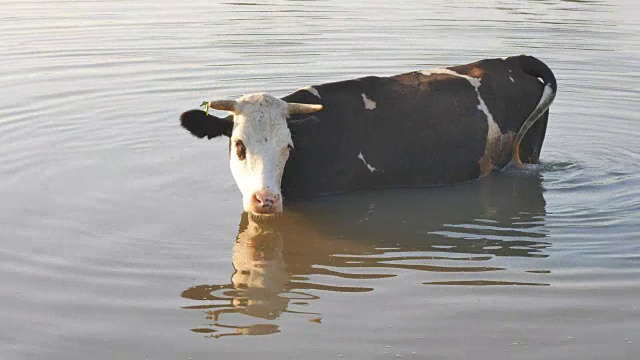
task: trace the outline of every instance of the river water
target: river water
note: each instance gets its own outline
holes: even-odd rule
[[[0,2],[0,320],[0,359],[396,359],[639,359],[640,355],[640,109],[640,6],[633,1],[391,1],[373,0],[173,1],[24,1]],[[178,116],[206,99],[235,97],[260,90],[283,96],[301,87],[369,75],[388,75],[523,53],[538,56],[555,71],[560,88],[552,111],[540,165],[496,173],[483,180],[442,188],[364,192],[287,205],[287,215],[270,224],[256,224],[242,215],[241,198],[229,170],[226,140],[197,140],[178,126]]]

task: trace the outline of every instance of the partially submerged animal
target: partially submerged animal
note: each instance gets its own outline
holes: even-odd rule
[[[264,93],[248,94],[236,100],[221,100],[208,102],[212,108],[230,112],[231,116],[220,118],[196,109],[181,114],[181,125],[197,137],[210,139],[223,135],[230,139],[230,164],[233,175],[243,197],[244,210],[254,214],[269,215],[283,211],[283,197],[298,199],[374,188],[430,186],[463,182],[488,175],[492,170],[504,168],[511,160],[517,165],[538,162],[548,120],[548,111],[557,91],[555,75],[544,63],[534,57],[522,55],[503,59],[489,59],[466,65],[412,72],[390,77],[367,77],[303,88],[281,99]]]

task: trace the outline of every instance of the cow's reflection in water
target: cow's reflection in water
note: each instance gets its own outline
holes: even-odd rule
[[[216,338],[231,335],[264,335],[280,332],[279,326],[289,319],[285,314],[293,314],[310,322],[321,322],[322,315],[313,313],[313,303],[323,291],[338,292],[371,292],[376,279],[396,277],[413,270],[422,272],[415,285],[443,286],[535,286],[548,285],[548,270],[537,260],[546,258],[545,250],[549,245],[544,227],[545,205],[540,175],[525,175],[499,174],[488,179],[460,186],[435,189],[370,192],[341,197],[326,198],[290,206],[285,214],[269,221],[257,221],[243,213],[232,257],[234,271],[229,284],[195,286],[184,291],[181,296],[201,303],[185,308],[205,310],[209,326],[191,330]]]
[[[185,291],[183,297],[195,299],[212,300],[222,300],[223,304],[199,306],[194,308],[206,308],[207,318],[212,321],[212,329],[193,329],[197,332],[217,332],[208,336],[216,337],[236,335],[265,335],[279,332],[278,326],[271,324],[231,325],[224,322],[221,315],[233,313],[244,314],[254,318],[269,320],[276,319],[288,306],[290,298],[280,295],[285,291],[288,278],[282,253],[283,241],[281,234],[275,231],[272,226],[261,226],[254,221],[249,221],[245,213],[240,226],[240,231],[233,249],[232,263],[234,268],[234,272],[231,277],[231,284],[219,286],[213,286],[203,285],[194,287]],[[230,332],[216,333],[228,328]],[[213,293],[223,291],[221,296]]]
[[[313,236],[309,229],[299,226],[298,217],[281,216],[270,220],[256,220],[245,212],[241,217],[239,234],[233,247],[232,260],[234,271],[231,277],[231,283],[224,285],[199,285],[186,290],[182,293],[182,297],[195,300],[215,301],[215,304],[190,306],[184,308],[205,310],[207,317],[211,322],[211,327],[191,329],[195,332],[204,333],[213,338],[236,335],[266,335],[280,332],[279,326],[268,323],[257,323],[246,325],[231,324],[225,320],[225,315],[232,314],[248,315],[248,319],[276,320],[282,313],[294,313],[305,317],[310,322],[321,323],[320,314],[289,309],[290,303],[294,302],[297,307],[308,305],[308,301],[317,299],[318,296],[308,293],[308,289],[347,292],[365,292],[373,290],[368,287],[356,287],[325,285],[303,281],[299,275],[313,273],[313,264],[319,260],[316,256],[325,257],[329,249],[301,251],[307,238]],[[296,274],[291,274],[283,256],[285,234],[290,236],[288,255],[296,254],[301,256],[300,261],[291,267]],[[371,278],[382,277],[371,274]],[[335,244],[344,243],[338,239]]]
[[[240,314],[247,315],[252,319],[276,320],[283,312],[305,315],[310,322],[320,322],[319,314],[288,309],[290,302],[294,301],[298,305],[306,305],[309,300],[317,299],[317,296],[304,292],[308,288],[323,290],[346,292],[365,292],[373,289],[362,287],[345,287],[315,284],[311,286],[305,282],[298,282],[291,278],[283,257],[284,236],[282,229],[293,224],[284,216],[271,220],[256,221],[251,215],[244,213],[241,220],[239,233],[233,248],[232,260],[234,271],[231,277],[231,284],[223,285],[202,285],[193,287],[183,292],[182,297],[197,300],[215,300],[218,304],[186,307],[192,309],[204,309],[207,314],[207,319],[211,321],[211,328],[192,329],[196,332],[205,333],[214,338],[236,335],[266,335],[276,333],[280,331],[278,326],[270,323],[261,323],[246,325],[229,324],[223,319],[225,314]]]
[[[231,278],[234,288],[242,291],[242,297],[234,298],[233,305],[236,309],[240,309],[249,315],[267,319],[276,319],[280,311],[286,309],[289,300],[278,295],[285,290],[287,278],[282,252],[283,241],[280,234],[265,227],[261,227],[254,222],[250,222],[245,230],[240,233],[234,246],[232,260],[235,271]]]

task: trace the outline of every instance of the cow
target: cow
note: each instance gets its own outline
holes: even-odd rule
[[[378,188],[435,186],[463,182],[486,176],[496,169],[502,169],[512,162],[520,168],[525,163],[538,163],[549,114],[548,110],[555,97],[557,86],[554,74],[543,62],[532,56],[522,55],[498,59],[488,59],[465,65],[411,72],[389,77],[372,76],[302,88],[282,98],[263,93],[245,95],[236,100],[219,100],[206,102],[211,108],[229,112],[229,116],[221,118],[198,109],[185,112],[180,116],[181,126],[197,137],[210,139],[225,135],[229,140],[231,171],[242,194],[244,210],[255,215],[268,216],[283,212],[283,199],[305,199],[326,195]]]

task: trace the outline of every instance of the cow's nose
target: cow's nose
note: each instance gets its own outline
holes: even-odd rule
[[[267,213],[265,214],[273,213],[279,210],[281,206],[281,198],[279,194],[276,194],[268,190],[263,189],[254,193],[252,197],[251,202],[252,207],[256,212],[261,213]]]

